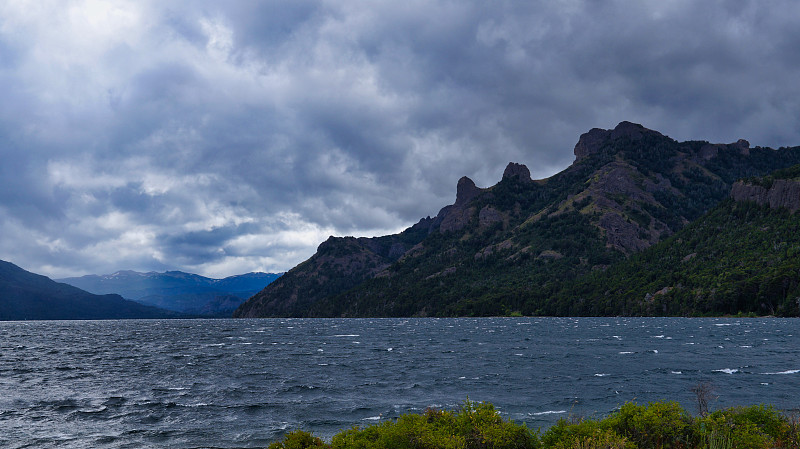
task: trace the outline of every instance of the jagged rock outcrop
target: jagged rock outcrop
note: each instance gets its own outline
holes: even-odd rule
[[[503,221],[503,215],[493,207],[487,205],[482,208],[479,213],[479,227],[485,227],[489,226],[494,223]]]
[[[442,209],[439,215],[442,219],[438,229],[442,232],[451,232],[463,229],[469,222],[476,209],[469,207],[464,207],[461,205],[452,205]]]
[[[750,149],[750,143],[746,140],[740,138],[737,142],[729,144],[713,144],[709,143],[702,146],[699,151],[697,157],[703,160],[707,161],[717,156],[720,151],[735,151],[742,155],[746,156],[749,155]]]
[[[593,128],[588,132],[581,135],[574,148],[574,153],[577,161],[589,155],[596,153],[600,150],[601,146],[608,138],[611,131],[598,128]]]
[[[466,204],[477,196],[481,191],[470,178],[464,176],[460,178],[457,184],[457,195],[455,203],[456,206],[461,206]]]
[[[650,242],[639,237],[641,227],[637,224],[627,220],[619,214],[615,213],[607,213],[601,216],[599,223],[599,227],[604,230],[608,244],[627,253],[639,251],[650,246]]]
[[[504,180],[511,180],[515,179],[521,182],[526,182],[524,183],[532,182],[530,171],[526,165],[511,162],[507,166],[504,171],[502,178]]]
[[[448,232],[460,230],[469,222],[475,210],[467,205],[482,192],[469,177],[464,176],[460,178],[457,184],[457,194],[455,203],[442,209],[437,216],[439,220],[439,230],[442,232]]]
[[[735,182],[731,190],[731,197],[736,201],[752,201],[762,205],[768,205],[772,209],[785,208],[794,213],[800,208],[800,181],[794,180],[779,179],[774,181],[769,188],[759,185],[749,184],[743,181]]]
[[[618,124],[613,130],[607,130],[594,128],[588,132],[581,135],[578,142],[574,148],[574,153],[577,161],[585,157],[599,152],[609,141],[613,141],[622,138],[628,138],[632,140],[639,140],[647,134],[664,137],[661,133],[646,128],[639,124],[623,121]]]

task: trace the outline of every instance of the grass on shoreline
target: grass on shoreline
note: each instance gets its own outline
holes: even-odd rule
[[[543,433],[502,418],[492,404],[466,401],[456,410],[448,411],[429,409],[422,414],[405,414],[395,420],[363,427],[354,427],[334,435],[329,443],[301,430],[290,432],[280,441],[272,443],[267,449],[535,449],[800,449],[800,424],[796,417],[788,417],[769,406],[734,407],[699,416],[691,416],[676,402],[655,402],[644,406],[627,402],[617,411],[602,420],[586,419],[561,420]]]

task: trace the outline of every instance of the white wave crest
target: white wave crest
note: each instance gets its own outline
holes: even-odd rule
[[[549,411],[537,412],[531,413],[531,415],[536,416],[540,416],[554,414],[562,414],[566,413],[566,410],[553,410]]]

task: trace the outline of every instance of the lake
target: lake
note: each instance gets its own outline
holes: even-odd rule
[[[603,417],[627,401],[676,400],[694,414],[693,386],[710,381],[717,397],[710,408],[767,403],[788,411],[800,408],[800,331],[797,319],[669,318],[462,318],[458,319],[298,319],[0,322],[0,447],[31,447],[119,448],[134,447],[264,447],[291,429],[302,428],[324,438],[354,425],[366,426],[430,407],[454,409],[466,399],[492,402],[505,417],[543,429],[568,416]]]

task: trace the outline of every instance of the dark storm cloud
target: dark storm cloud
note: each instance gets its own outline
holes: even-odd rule
[[[496,183],[509,160],[527,164],[535,177],[546,177],[568,166],[577,137],[592,127],[612,127],[622,119],[638,122],[676,138],[730,142],[745,137],[755,145],[776,146],[800,144],[796,117],[800,116],[799,6],[793,2],[655,2],[436,2],[426,1],[357,3],[344,1],[228,2],[98,2],[76,1],[28,7],[10,3],[0,7],[0,147],[2,187],[0,199],[0,258],[55,276],[128,270],[181,269],[218,277],[253,270],[284,271],[310,255],[327,235],[370,235],[396,231],[454,201],[456,180],[467,174],[483,187]]]

